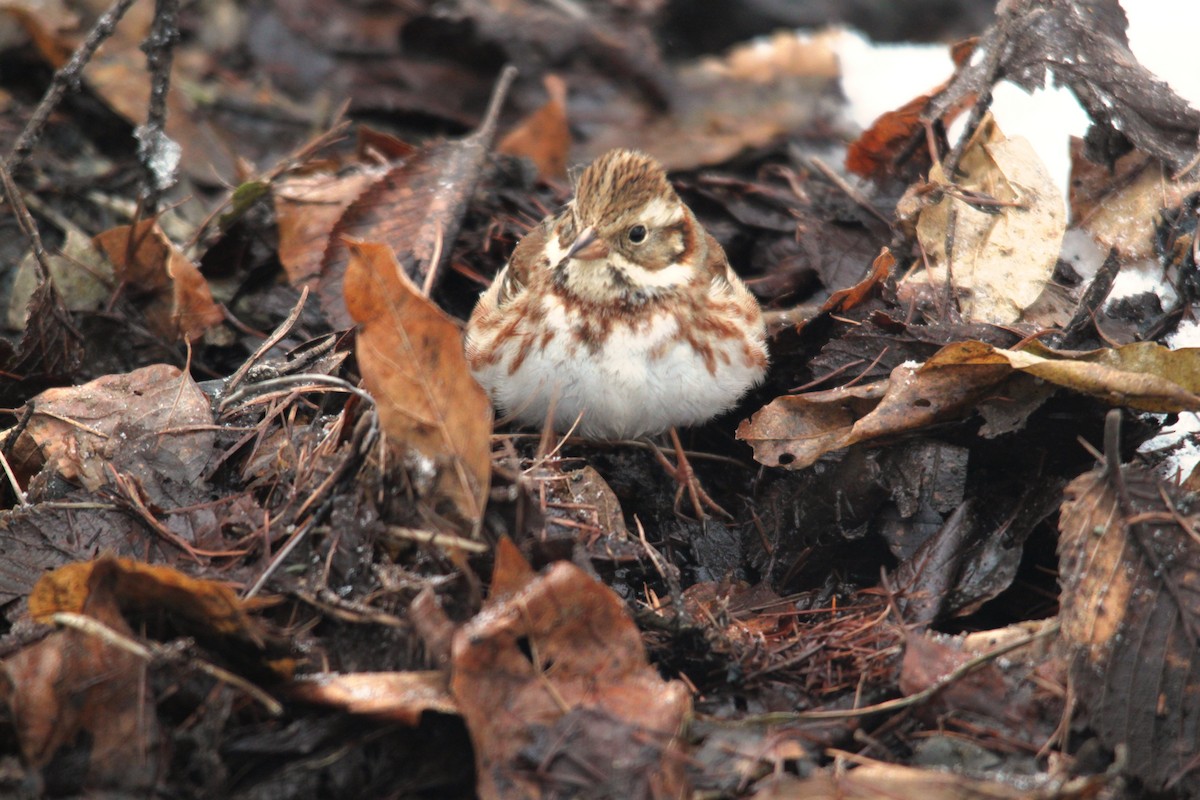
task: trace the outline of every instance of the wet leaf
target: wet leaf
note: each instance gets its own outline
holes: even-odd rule
[[[278,255],[290,282],[297,286],[314,283],[318,277],[332,231],[346,209],[374,182],[383,174],[381,168],[360,168],[337,174],[319,173],[287,176],[272,186],[275,211],[279,235]]]
[[[135,226],[122,226],[108,230],[95,238],[95,244],[103,250],[115,268],[116,276],[137,296],[151,328],[160,335],[170,339],[198,340],[210,327],[220,324],[224,319],[224,314],[214,301],[207,283],[197,267],[172,243],[154,220],[143,220]]]
[[[943,291],[947,283],[963,295],[957,299],[964,320],[1004,324],[1014,322],[1039,298],[1054,272],[1066,223],[1063,200],[1054,182],[1026,139],[1004,137],[990,118],[981,125],[965,151],[952,192],[947,192],[938,203],[921,210],[916,232],[929,266],[910,273],[901,287],[927,286],[931,292]],[[939,164],[930,170],[930,181],[936,185],[948,182]],[[964,193],[979,198],[968,202]]]
[[[1173,788],[1188,796],[1200,791],[1200,779],[1195,770],[1195,746],[1200,737],[1200,538],[1194,499],[1163,483],[1139,465],[1098,469],[1077,477],[1067,488],[1060,521],[1059,570],[1062,636],[1074,657],[1070,674],[1086,721],[1107,748],[1123,743],[1128,749],[1127,769],[1153,792]]]
[[[130,559],[105,557],[98,560],[65,565],[41,577],[29,595],[29,614],[36,621],[49,622],[53,614],[61,612],[80,613],[85,611],[97,581],[104,580],[105,588],[117,606],[126,611],[152,612],[163,611],[187,620],[212,635],[231,636],[254,642],[264,640],[264,631],[248,614],[250,609],[261,606],[261,602],[244,603],[229,584],[192,577],[169,566],[148,564]]]
[[[437,494],[448,500],[472,529],[480,521],[490,479],[491,404],[483,390],[472,378],[462,352],[461,336],[456,324],[419,292],[386,244],[348,242],[350,258],[345,285],[347,308],[361,327],[357,341],[357,357],[366,388],[376,400],[381,424],[391,444],[402,452],[411,449],[433,462],[438,471]]]
[[[85,731],[92,743],[86,754],[89,786],[148,790],[159,771],[156,710],[147,693],[146,663],[140,658],[93,635],[72,629],[56,632],[3,661],[0,693],[12,716],[24,761],[37,770],[47,765],[60,749],[71,745]],[[114,574],[107,565],[89,574],[82,604],[76,609],[127,637],[133,634],[120,612],[113,588]]]
[[[544,574],[532,577],[521,588],[509,584],[506,596],[489,604],[460,630],[454,639],[452,689],[474,742],[480,797],[542,796],[584,780],[598,795],[632,797],[654,790],[671,797],[685,792],[678,732],[691,707],[690,694],[682,683],[664,681],[648,663],[638,631],[617,595],[571,564],[558,561]],[[622,769],[595,771],[584,766],[616,763]],[[529,574],[527,567],[508,572]]]
[[[66,480],[78,481],[93,491],[110,480],[108,465],[119,456],[129,456],[131,452],[164,450],[170,457],[165,474],[184,485],[198,480],[212,454],[215,432],[207,429],[213,422],[209,399],[189,377],[170,365],[153,365],[127,374],[104,376],[81,386],[49,389],[32,400],[33,415],[13,447],[15,469],[27,476],[47,465]]]

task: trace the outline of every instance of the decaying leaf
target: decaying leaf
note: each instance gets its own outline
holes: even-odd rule
[[[1077,477],[1067,488],[1060,521],[1059,571],[1062,635],[1074,656],[1070,672],[1084,719],[1108,748],[1123,744],[1128,748],[1127,769],[1153,791],[1175,788],[1185,797],[1200,792],[1200,777],[1195,756],[1200,734],[1200,536],[1194,498],[1156,479],[1147,469],[1136,465],[1118,467],[1112,464]]]
[[[632,797],[649,795],[678,796],[686,792],[679,732],[691,706],[690,694],[682,682],[664,681],[647,662],[640,635],[618,596],[570,563],[557,562],[543,574],[530,577],[528,566],[514,568],[516,576],[497,580],[506,589],[458,632],[454,638],[452,689],[474,742],[479,795],[486,800],[517,796],[536,797],[567,793],[581,781],[598,796]],[[514,547],[502,539],[501,547],[510,549],[504,563],[520,561]]]
[[[48,255],[49,272],[55,288],[61,296],[64,307],[73,311],[99,309],[111,297],[114,286],[112,266],[99,255],[88,236],[77,227],[67,229],[65,241],[60,252]],[[21,263],[14,278],[8,304],[7,325],[11,330],[22,330],[25,325],[28,304],[38,284],[38,272],[32,252]]]
[[[155,220],[144,220],[133,226],[119,226],[97,236],[94,241],[114,265],[117,278],[128,286],[130,291],[144,296],[143,309],[151,328],[158,334],[168,338],[195,341],[209,328],[223,322],[224,314],[214,301],[207,283],[198,268],[170,241]]]
[[[1054,351],[1035,341],[1018,350],[1009,350],[971,343],[945,348],[929,360],[927,367],[951,364],[980,365],[1007,364],[1013,368],[1058,386],[1095,397],[1108,403],[1153,412],[1175,412],[1200,410],[1200,348],[1170,349],[1152,342],[1138,342],[1120,347],[1083,352]]]
[[[29,595],[29,614],[35,621],[49,622],[53,614],[61,612],[80,613],[85,612],[99,575],[103,575],[105,590],[121,609],[141,612],[165,611],[212,635],[231,636],[253,642],[263,641],[265,634],[260,625],[250,617],[249,611],[263,603],[242,601],[228,584],[192,577],[166,565],[152,565],[130,559],[105,557],[93,561],[68,564],[42,576]]]
[[[975,340],[947,345],[920,366],[902,364],[894,368],[888,380],[863,385],[777,398],[739,426],[737,436],[753,446],[756,460],[768,465],[802,470],[825,454],[855,444],[908,432],[948,419],[961,418],[1001,389],[1016,370],[1059,386],[1096,397],[1106,402],[1149,411],[1170,412],[1200,409],[1200,348],[1173,350],[1148,342],[1082,353],[1054,351],[1033,341],[1020,350],[1005,350]],[[1041,403],[1046,395],[1025,393],[1029,403]]]
[[[141,659],[92,635],[72,629],[56,632],[4,660],[0,675],[0,698],[8,706],[25,763],[36,770],[46,766],[62,748],[71,746],[83,732],[91,739],[87,754],[88,786],[148,791],[158,773],[160,753],[154,705],[147,695],[146,663]],[[129,637],[133,633],[121,614],[113,588],[115,577],[110,561],[88,575],[83,602],[76,610]]]
[[[485,164],[495,133],[497,116],[515,72],[511,66],[502,72],[483,121],[476,132],[459,140],[436,141],[425,146],[373,183],[349,205],[336,223],[325,250],[317,290],[327,317],[335,327],[348,327],[355,321],[347,311],[348,293],[343,291],[343,281],[351,256],[346,244],[347,239],[364,239],[389,244],[411,271],[410,277],[423,283],[437,274],[439,265],[448,255]]]
[[[93,491],[110,480],[106,466],[119,456],[129,457],[136,451],[153,454],[162,449],[161,465],[169,458],[169,476],[183,484],[198,480],[211,456],[215,437],[210,401],[190,377],[171,365],[151,365],[126,374],[104,376],[81,386],[49,389],[30,401],[34,414],[13,447],[15,468],[25,477],[48,465],[66,480],[78,481]]]
[[[911,273],[903,285],[912,288],[924,285],[932,292],[943,291],[947,284],[963,294],[958,300],[964,320],[1005,324],[1019,320],[1023,311],[1036,301],[1053,274],[1066,224],[1064,201],[1053,180],[1026,139],[1004,137],[990,117],[981,124],[964,153],[956,178],[949,180],[938,164],[930,170],[930,181],[935,184],[954,184],[938,203],[921,210],[916,230],[928,265]]]
[[[847,149],[844,163],[847,170],[860,176],[873,179],[877,184],[891,178],[902,176],[910,180],[926,174],[931,165],[929,147],[923,145],[928,128],[923,116],[930,103],[931,94],[923,94],[895,109],[879,116]],[[952,61],[960,68],[970,58],[974,51],[976,40],[970,39],[953,46],[951,53]],[[969,94],[960,99],[955,106],[947,110],[940,121],[947,129],[957,117],[974,103],[976,98]],[[948,84],[943,84],[932,93],[942,92]]]
[[[1010,373],[1008,366],[989,364],[942,368],[900,364],[887,380],[865,385],[777,398],[739,426],[736,437],[751,444],[756,460],[767,465],[798,469],[810,466],[825,454],[857,443],[915,430],[942,420],[961,417],[994,391]]]
[[[492,408],[486,393],[472,378],[462,352],[461,335],[452,321],[419,292],[386,244],[348,242],[350,260],[345,279],[345,305],[361,328],[357,340],[357,358],[366,389],[375,397],[382,427],[392,444],[402,452],[412,450],[433,462],[438,472],[436,493],[448,500],[471,528],[480,521],[490,479]]]

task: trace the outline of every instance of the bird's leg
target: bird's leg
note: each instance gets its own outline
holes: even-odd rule
[[[679,485],[675,498],[674,511],[680,515],[680,505],[684,492],[688,494],[696,519],[702,521],[708,517],[703,508],[706,507],[729,522],[735,518],[713,500],[699,483],[688,460],[675,427],[670,427],[669,434],[676,454],[676,463],[672,464],[667,457],[655,443],[651,442],[651,449],[662,467]]]

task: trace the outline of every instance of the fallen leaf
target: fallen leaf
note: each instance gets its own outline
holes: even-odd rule
[[[769,466],[780,466],[794,470],[811,466],[824,454],[858,443],[916,430],[946,419],[958,418],[970,412],[977,403],[995,391],[1011,372],[1007,365],[991,364],[952,366],[930,366],[928,361],[925,366],[902,364],[894,368],[887,380],[859,386],[779,397],[738,426],[736,437],[751,444],[756,460]],[[938,353],[957,346],[951,345]]]
[[[497,147],[498,152],[510,155],[528,157],[537,168],[538,176],[544,180],[554,180],[565,179],[567,175],[567,157],[571,142],[566,110],[567,89],[564,80],[557,75],[549,74],[542,79],[549,98],[545,104],[520,123],[501,140]]]
[[[1091,235],[1104,253],[1114,248],[1124,264],[1155,258],[1154,242],[1160,211],[1179,205],[1189,194],[1200,189],[1200,181],[1173,181],[1161,162],[1141,152],[1133,151],[1120,158],[1112,167],[1094,163],[1087,158],[1083,141],[1075,136],[1071,143],[1071,178],[1070,205],[1073,224]]]
[[[629,797],[654,795],[673,797],[687,793],[679,731],[691,708],[690,694],[681,682],[664,681],[646,659],[640,634],[617,595],[570,563],[556,562],[545,574],[532,577],[520,590],[510,584],[505,598],[489,603],[456,634],[453,645],[452,690],[474,743],[479,795],[486,800],[513,796],[535,797],[564,790],[582,780],[596,796]],[[528,567],[514,572],[528,575]]]
[[[926,135],[929,128],[925,115],[933,95],[945,91],[948,81],[928,94],[919,95],[898,108],[880,115],[847,149],[844,163],[847,170],[862,177],[871,179],[881,186],[887,179],[903,176],[906,183],[926,174],[932,165],[930,150],[926,143]],[[958,100],[957,104],[945,111],[938,121],[947,130],[956,118],[976,101],[975,95],[968,94]],[[976,40],[970,39],[954,46],[951,51],[952,60],[958,68],[966,63],[974,52]]]
[[[380,673],[360,672],[345,675],[321,674],[304,676],[288,687],[288,694],[294,700],[341,709],[348,713],[392,721],[412,727],[419,724],[424,713],[430,711],[452,715],[458,715],[458,707],[447,686],[447,674],[441,671]]]
[[[99,574],[104,576],[105,588],[117,606],[126,611],[165,612],[188,621],[210,635],[231,636],[253,642],[262,641],[266,635],[261,626],[250,617],[248,612],[262,603],[244,603],[229,584],[192,577],[169,566],[148,564],[131,559],[104,557],[93,561],[68,564],[42,576],[29,594],[28,604],[30,616],[36,621],[49,622],[53,614],[61,612],[82,613],[86,609]]]
[[[357,340],[357,357],[365,386],[375,399],[382,427],[391,444],[402,452],[411,449],[433,462],[438,471],[436,495],[447,500],[473,530],[480,521],[490,481],[492,413],[489,398],[471,376],[464,357],[459,329],[446,315],[419,292],[386,244],[348,241],[349,257],[345,283],[345,304],[360,329]]]
[[[855,444],[914,431],[938,422],[966,417],[992,396],[1001,393],[1015,370],[1058,386],[1096,397],[1111,404],[1161,413],[1200,409],[1200,348],[1169,349],[1149,341],[1083,353],[1054,351],[1034,341],[1019,350],[1007,350],[976,341],[947,344],[920,366],[906,363],[894,367],[888,379],[868,384],[777,398],[738,426],[737,437],[753,446],[756,460],[767,465],[803,470],[825,454]],[[1019,394],[1034,408],[1047,397],[1043,392]]]
[[[928,266],[912,271],[900,285],[910,293],[923,286],[936,293],[949,284],[962,293],[958,300],[963,320],[1004,324],[1014,322],[1039,298],[1054,272],[1066,226],[1064,203],[1055,183],[1027,141],[1021,138],[1005,138],[989,116],[979,127],[965,151],[955,180],[948,180],[939,163],[930,170],[930,183],[954,185],[937,204],[925,207],[920,213],[916,231]],[[971,193],[983,199],[967,202],[962,193]]]
[[[72,629],[55,632],[3,661],[0,695],[11,714],[24,762],[37,770],[47,765],[63,747],[70,746],[83,731],[91,738],[87,751],[87,786],[149,791],[158,773],[160,754],[155,706],[148,694],[148,683],[144,660],[93,635]],[[76,609],[123,635],[132,636],[132,632],[121,614],[113,590],[114,575],[110,563],[89,574],[82,604]]]
[[[377,241],[390,246],[410,271],[409,277],[425,284],[450,252],[487,159],[495,133],[497,115],[516,71],[509,67],[501,74],[483,122],[475,133],[460,140],[440,141],[428,144],[373,183],[347,207],[333,228],[324,254],[317,289],[324,311],[334,327],[349,327],[354,321],[347,308],[348,293],[342,289],[351,256],[346,243],[350,239]]]
[[[1200,789],[1200,778],[1195,769],[1196,742],[1200,739],[1200,687],[1196,666],[1200,657],[1200,519],[1190,506],[1192,498],[1158,479],[1143,466],[1107,466],[1079,476],[1067,487],[1060,520],[1059,571],[1062,637],[1073,657],[1070,671],[1082,718],[1106,747],[1127,746],[1126,769],[1154,793],[1174,788],[1182,796],[1195,796]]]
[[[101,233],[93,240],[114,265],[116,277],[137,294],[149,325],[158,334],[171,339],[197,340],[211,327],[224,321],[224,313],[214,301],[207,283],[197,267],[172,243],[154,220],[144,220],[133,226],[120,226]]]
[[[93,311],[103,307],[111,296],[115,285],[112,265],[98,253],[90,238],[80,228],[72,227],[66,231],[66,239],[60,251],[47,255],[50,276],[65,308],[74,311]],[[35,257],[30,253],[17,268],[9,295],[7,325],[11,330],[23,330],[26,325],[27,306],[39,283]]]
[[[278,255],[292,286],[315,285],[333,229],[344,212],[367,188],[384,174],[382,168],[360,167],[343,173],[333,174],[323,172],[288,176],[272,184],[272,194],[279,236]]]
[[[1037,342],[1030,342],[1020,350],[1008,350],[975,343],[965,343],[962,347],[940,351],[926,365],[961,364],[987,365],[1007,363],[1011,367],[1058,386],[1091,395],[1111,404],[1156,412],[1175,412],[1200,409],[1200,348],[1182,348],[1174,350],[1152,342],[1137,342],[1119,347],[1083,352],[1055,351]]]
[[[81,386],[49,389],[31,400],[32,416],[13,446],[13,467],[25,477],[47,465],[66,480],[78,481],[92,491],[109,482],[108,464],[120,455],[128,456],[131,452],[164,450],[170,457],[169,476],[184,484],[198,480],[212,455],[215,431],[207,428],[213,424],[210,400],[188,375],[169,365],[151,365],[126,374],[104,376]]]

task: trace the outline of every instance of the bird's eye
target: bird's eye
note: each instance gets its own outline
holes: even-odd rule
[[[640,244],[647,238],[647,228],[643,225],[639,224],[630,228],[627,234],[630,242],[634,244]]]

